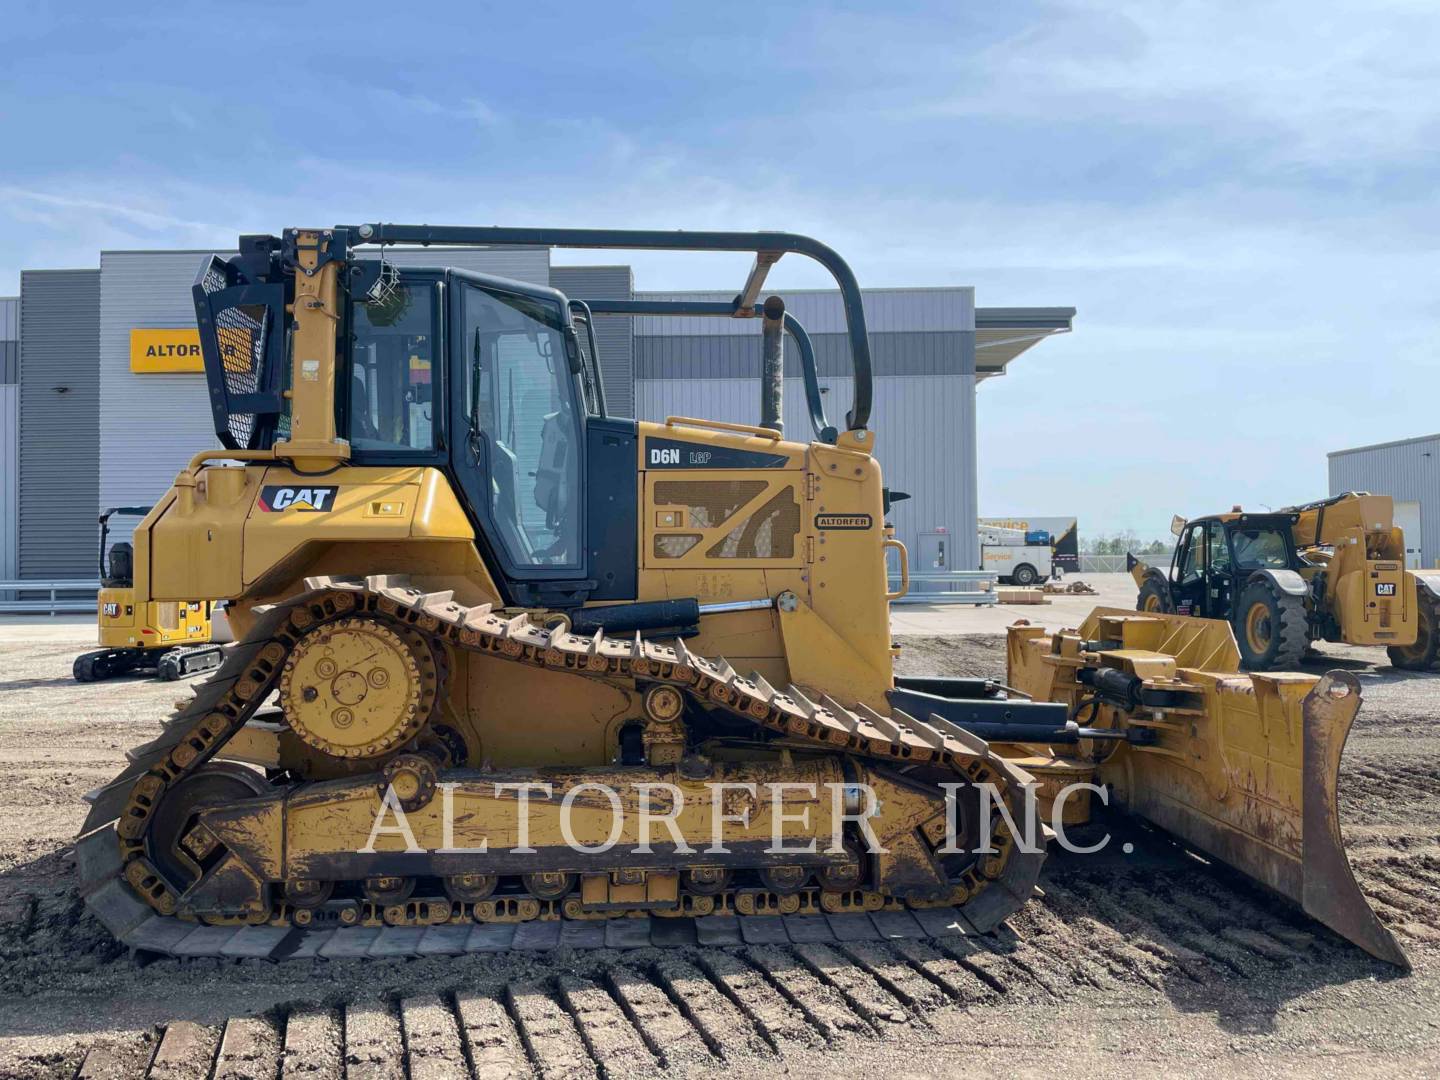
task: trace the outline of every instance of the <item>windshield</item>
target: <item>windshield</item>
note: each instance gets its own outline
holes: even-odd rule
[[[468,369],[465,390],[465,412],[471,448],[487,462],[490,515],[513,562],[523,566],[572,566],[580,564],[578,421],[574,404],[574,382],[566,356],[563,308],[549,299],[463,285],[463,327]]]
[[[1230,532],[1236,566],[1243,570],[1266,569],[1283,569],[1289,566],[1288,544],[1284,533],[1275,528],[1235,528]]]

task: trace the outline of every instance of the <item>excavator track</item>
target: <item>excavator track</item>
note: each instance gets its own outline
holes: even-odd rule
[[[758,675],[743,678],[725,661],[696,656],[678,638],[672,647],[645,640],[581,636],[496,612],[488,605],[469,607],[456,603],[451,592],[425,593],[396,576],[307,579],[307,591],[282,604],[254,609],[257,617],[246,639],[227,650],[225,662],[166,723],[159,737],[128,752],[129,765],[115,780],[85,796],[91,806],[76,849],[81,892],[89,908],[119,941],[134,949],[174,955],[270,958],[452,954],[508,948],[655,946],[819,939],[827,935],[935,935],[990,931],[1031,897],[1045,853],[1024,850],[997,820],[994,854],[980,857],[954,881],[949,903],[914,902],[868,890],[775,892],[759,889],[682,891],[678,907],[662,912],[587,912],[578,903],[509,894],[469,903],[443,897],[331,901],[307,908],[276,901],[266,913],[214,925],[177,912],[179,896],[146,856],[146,834],[167,793],[214,758],[278,685],[286,660],[300,638],[323,623],[364,614],[386,619],[428,639],[444,666],[444,645],[574,676],[675,686],[701,703],[800,743],[882,763],[947,767],[969,782],[995,784],[1018,822],[1028,775],[992,752],[981,739],[937,716],[922,720],[897,711],[886,717],[862,705],[850,708],[822,694],[817,702],[794,685],[780,692]]]

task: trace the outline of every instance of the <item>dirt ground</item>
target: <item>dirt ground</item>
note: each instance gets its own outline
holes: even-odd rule
[[[1396,673],[1376,651],[1327,647],[1318,667],[1346,667],[1360,677],[1366,698],[1345,758],[1341,804],[1347,843],[1362,887],[1410,953],[1416,971],[1401,977],[1239,877],[1175,850],[1157,835],[1136,830],[1132,855],[1050,858],[1038,899],[989,940],[864,942],[678,950],[490,954],[402,961],[156,961],[145,964],[121,951],[83,908],[71,885],[72,835],[82,819],[81,794],[120,771],[125,749],[150,737],[158,719],[190,686],[134,681],[79,686],[69,678],[70,661],[90,637],[84,624],[31,631],[0,625],[0,759],[11,781],[0,789],[0,1077],[127,1076],[215,1077],[379,1077],[738,1075],[1058,1075],[1440,1075],[1440,677]],[[906,671],[1004,676],[1003,638],[987,634],[904,639]]]

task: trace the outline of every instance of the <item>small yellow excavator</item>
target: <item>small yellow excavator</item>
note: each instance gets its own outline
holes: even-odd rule
[[[212,603],[207,600],[136,601],[133,584],[133,547],[124,540],[106,547],[112,517],[145,517],[151,507],[112,507],[99,516],[101,585],[97,598],[98,642],[101,648],[79,655],[72,664],[72,675],[79,682],[95,682],[134,672],[153,672],[160,680],[171,681],[220,667],[223,647],[212,643]]]
[[[907,559],[886,522],[864,308],[853,272],[830,247],[794,234],[358,225],[242,237],[236,257],[205,259],[193,290],[219,449],[198,452],[133,535],[136,602],[224,598],[237,639],[218,671],[93,793],[76,851],[80,888],[91,911],[127,946],[183,956],[403,956],[493,948],[524,926],[530,944],[739,942],[732,917],[784,916],[797,935],[836,919],[904,920],[910,929],[989,931],[1032,897],[1046,850],[1032,774],[1052,785],[1096,745],[1121,753],[1151,801],[1134,804],[1168,829],[1269,882],[1274,821],[1248,815],[1240,796],[1286,809],[1290,896],[1379,957],[1404,962],[1393,942],[1373,928],[1338,847],[1334,789],[1339,750],[1359,695],[1346,680],[1236,678],[1224,648],[1198,659],[1145,621],[1143,656],[1105,639],[1065,645],[1057,670],[1093,668],[1104,707],[1027,675],[1030,699],[987,680],[896,676],[888,608],[886,553]],[[655,424],[607,415],[592,329],[599,314],[757,319],[765,358],[760,427],[677,416]],[[751,252],[755,263],[733,302],[585,300],[532,284],[437,265],[397,268],[383,257],[389,245],[516,246]],[[768,269],[786,254],[815,259],[835,277],[845,314],[855,389],[843,428],[827,418],[810,338],[777,297],[759,298]],[[798,349],[812,437],[782,438],[778,397],[784,340]],[[1344,918],[1310,903],[1309,889],[1328,891]],[[1212,694],[1211,677],[1251,690]]]
[[[1232,621],[1245,668],[1258,671],[1294,669],[1313,640],[1386,647],[1392,665],[1409,670],[1440,670],[1440,570],[1407,570],[1403,532],[1394,523],[1391,496],[1352,492],[1324,500],[1266,513],[1229,512],[1177,524],[1178,540],[1168,572],[1128,556],[1128,567],[1139,588],[1137,610],[1155,613],[1174,613]]]

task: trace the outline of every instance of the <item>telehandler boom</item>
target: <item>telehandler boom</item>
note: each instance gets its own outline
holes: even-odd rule
[[[198,452],[134,535],[136,597],[227,599],[237,640],[221,668],[90,802],[77,859],[88,905],[127,945],[182,955],[313,955],[332,939],[377,956],[483,947],[496,925],[633,918],[655,944],[694,939],[705,916],[897,913],[986,932],[1031,897],[1045,853],[1031,776],[1011,758],[1047,763],[1033,748],[1154,740],[1143,723],[1090,732],[1067,700],[1025,700],[986,680],[895,677],[887,608],[886,549],[906,557],[884,520],[886,500],[871,427],[871,361],[860,292],[848,265],[823,244],[792,234],[470,228],[371,224],[242,237],[237,257],[206,260],[193,290],[219,449]],[[602,313],[760,318],[768,345],[787,331],[800,351],[814,440],[788,441],[772,428],[680,417],[652,424],[607,416],[589,324]],[[551,289],[446,267],[395,269],[383,251],[397,245],[510,245],[754,252],[752,270],[732,304],[581,301]],[[760,295],[768,268],[787,253],[817,259],[837,280],[847,320],[855,393],[842,430],[827,420],[805,329]],[[1190,710],[1225,711],[1227,703],[1197,700],[1176,688]],[[1264,843],[1236,819],[1234,848]],[[1284,705],[1298,725],[1299,694]]]

